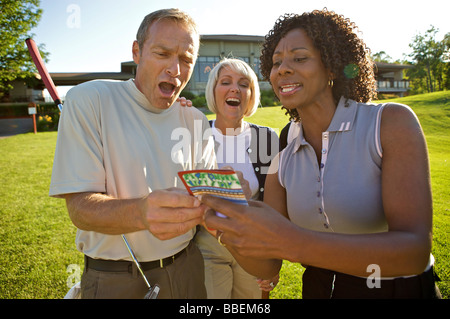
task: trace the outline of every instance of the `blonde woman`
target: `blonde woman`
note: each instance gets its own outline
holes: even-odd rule
[[[278,136],[271,128],[259,126],[245,121],[243,117],[249,117],[255,113],[259,104],[260,96],[258,81],[255,73],[247,63],[238,59],[223,59],[210,73],[205,95],[209,109],[216,114],[216,119],[210,122],[215,142],[216,155],[219,168],[230,167],[243,173],[244,178],[248,181],[252,194],[252,199],[262,200],[264,195],[264,185],[266,174],[272,158],[278,153]],[[271,290],[278,281],[278,276],[269,281],[257,281],[257,278],[244,271],[227,249],[204,229],[202,228],[196,236],[196,241],[203,255],[205,264],[205,283],[207,290],[208,298],[233,299],[240,299],[261,298],[261,289]]]

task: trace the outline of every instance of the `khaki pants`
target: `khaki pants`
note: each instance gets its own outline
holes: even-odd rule
[[[203,256],[205,267],[205,283],[208,299],[259,299],[263,296],[255,277],[247,273],[236,261],[229,251],[218,243],[217,239],[212,236],[202,227],[195,236],[195,241]]]
[[[206,292],[204,284],[204,268],[202,255],[196,245],[191,242],[186,249],[186,252],[177,258],[174,263],[163,268],[155,268],[144,272],[151,286],[157,283],[161,289],[157,299],[206,299]],[[148,288],[144,280],[134,264],[133,263],[132,272],[107,272],[90,269],[85,269],[81,281],[81,298],[88,299],[143,299],[148,290]]]

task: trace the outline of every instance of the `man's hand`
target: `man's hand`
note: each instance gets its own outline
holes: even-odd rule
[[[203,216],[207,207],[201,204],[199,200],[185,191],[174,188],[164,190],[157,190],[149,194],[143,202],[142,217],[145,227],[156,237],[161,240],[167,240],[184,234],[199,224],[203,222]]]
[[[202,223],[206,206],[201,204],[199,200],[184,190],[175,188],[163,190],[156,190],[143,198],[127,199],[119,199],[103,194],[90,192],[69,194],[65,195],[69,215],[72,221],[77,228],[88,231],[93,231],[111,235],[115,235],[144,230],[148,230],[156,237],[161,240],[170,239],[186,233],[198,224]]]

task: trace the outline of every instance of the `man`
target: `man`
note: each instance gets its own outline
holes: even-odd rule
[[[77,248],[85,255],[85,269],[81,283],[82,298],[143,298],[149,289],[131,259],[121,235],[124,234],[141,265],[150,284],[158,284],[161,290],[158,298],[205,298],[203,260],[195,244],[191,243],[197,225],[203,221],[204,208],[198,200],[179,188],[183,187],[177,176],[178,171],[193,169],[210,169],[216,166],[212,139],[202,134],[188,134],[182,137],[187,143],[180,149],[175,131],[181,129],[188,133],[200,129],[203,133],[209,126],[206,117],[196,109],[180,107],[176,100],[192,74],[199,47],[199,35],[194,22],[188,15],[176,9],[155,11],[144,18],[132,47],[133,58],[137,66],[135,79],[126,81],[93,81],[79,85],[68,92],[61,117],[49,195],[65,198],[70,218],[78,229],[76,239]]]

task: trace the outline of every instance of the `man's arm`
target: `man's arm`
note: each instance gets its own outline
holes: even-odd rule
[[[99,193],[77,193],[65,195],[66,202],[70,218],[76,227],[83,230],[115,235],[144,230],[148,230],[156,237],[161,240],[167,240],[183,234],[202,222],[205,208],[196,198],[178,189],[169,189],[167,190],[157,190],[142,198],[132,199],[118,199]]]

